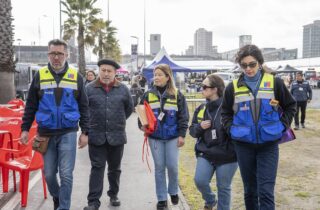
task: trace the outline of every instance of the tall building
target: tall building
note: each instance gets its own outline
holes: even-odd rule
[[[252,44],[252,36],[250,35],[240,35],[239,38],[239,48],[240,48],[246,45],[251,44]]]
[[[320,20],[315,20],[313,24],[304,25],[303,28],[303,58],[318,57],[320,57]]]
[[[150,54],[154,56],[155,55],[160,51],[161,47],[161,34],[150,34]]]
[[[194,55],[199,56],[208,56],[212,55],[212,31],[208,31],[203,28],[200,28],[195,32],[194,37]]]
[[[193,46],[189,46],[187,50],[185,50],[185,55],[189,56],[193,56],[194,54],[194,47]]]

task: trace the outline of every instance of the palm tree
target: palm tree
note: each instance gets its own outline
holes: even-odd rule
[[[100,19],[95,26],[95,28],[92,33],[95,33],[97,37],[97,41],[95,46],[93,49],[93,53],[98,55],[99,59],[106,58],[111,58],[119,62],[121,59],[121,52],[119,43],[115,36],[116,34],[117,28],[111,26],[111,21],[107,20],[108,21],[104,21],[103,19]]]
[[[78,64],[79,72],[83,75],[85,75],[85,69],[86,65],[85,60],[85,46],[93,46],[95,38],[91,32],[94,28],[98,21],[99,21],[96,16],[101,13],[101,10],[97,8],[94,8],[94,4],[95,4],[97,0],[66,0],[61,2],[64,6],[66,10],[63,10],[64,13],[67,14],[68,18],[64,23],[64,33],[63,40],[69,40],[77,33],[78,50],[79,56]]]
[[[12,8],[11,4],[11,0],[0,0],[0,20],[1,24],[0,31],[0,82],[1,86],[0,91],[0,103],[7,103],[11,99],[15,97],[14,78],[15,65],[14,58],[13,36],[12,17],[11,12]]]

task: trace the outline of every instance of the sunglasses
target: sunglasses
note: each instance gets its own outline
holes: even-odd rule
[[[247,67],[251,68],[255,68],[257,66],[258,62],[254,61],[255,62],[251,62],[247,64],[245,63],[241,63],[240,65],[242,69],[247,69]]]
[[[208,88],[215,88],[215,87],[204,85],[202,85],[202,89],[205,90]]]

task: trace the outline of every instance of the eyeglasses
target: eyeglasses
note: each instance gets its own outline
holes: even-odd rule
[[[201,85],[203,90],[206,90],[208,88],[216,88],[214,87],[205,85]]]
[[[247,69],[247,67],[251,68],[255,68],[257,66],[258,62],[254,61],[255,62],[251,62],[247,64],[245,63],[241,63],[240,65],[242,69]]]
[[[48,56],[52,58],[55,58],[56,56],[60,59],[64,57],[66,55],[64,53],[58,52],[50,52],[52,53],[48,53]]]

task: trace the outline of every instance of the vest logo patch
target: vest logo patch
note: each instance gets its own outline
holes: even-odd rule
[[[72,79],[74,79],[74,74],[70,74],[70,72],[67,76],[67,78]]]
[[[270,88],[271,86],[271,85],[270,81],[266,81],[268,82],[264,82],[264,87],[266,88]]]
[[[247,111],[251,108],[245,104],[244,106],[240,107],[240,111]]]
[[[43,93],[48,94],[53,94],[55,93],[51,90],[47,90]]]

